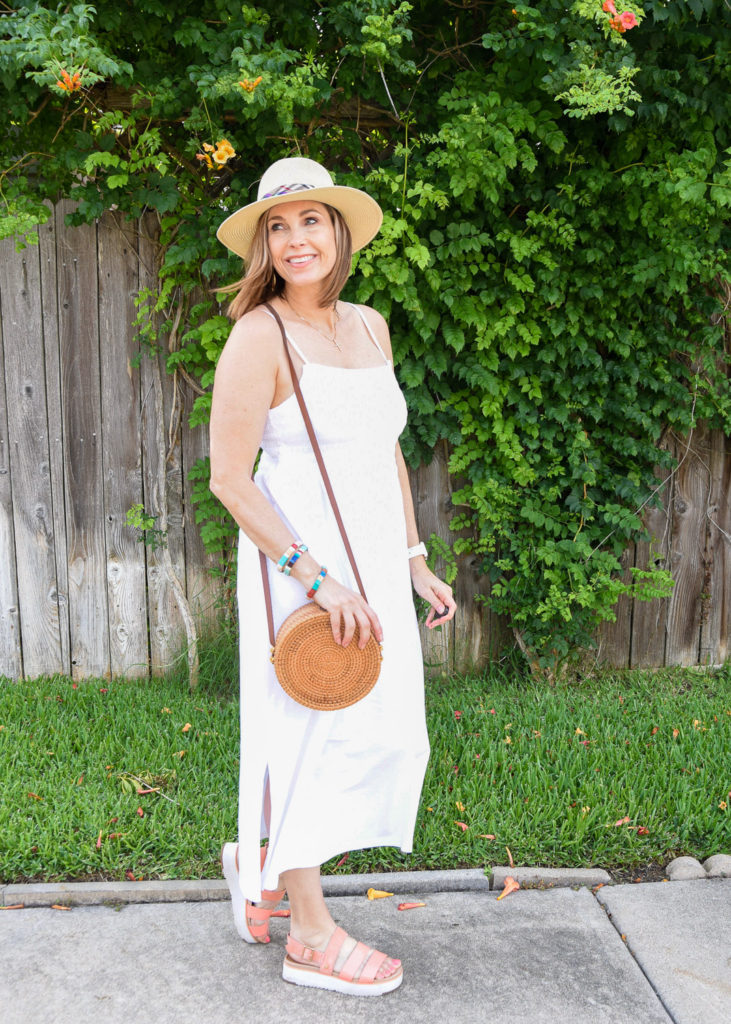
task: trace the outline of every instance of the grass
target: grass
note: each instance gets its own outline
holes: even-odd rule
[[[690,670],[606,674],[566,688],[540,687],[498,669],[479,677],[445,679],[427,684],[427,701],[432,753],[421,802],[412,856],[386,848],[352,852],[340,871],[470,867],[508,863],[507,846],[517,864],[553,866],[599,866],[617,872],[684,854],[701,858],[731,850],[731,666],[714,674]],[[142,878],[218,877],[220,843],[235,836],[238,762],[238,705],[235,660],[219,650],[208,666],[204,656],[201,689],[191,696],[183,679],[73,683],[62,676],[0,685],[0,879],[5,883],[27,880],[70,880]],[[138,795],[134,776],[155,792]]]

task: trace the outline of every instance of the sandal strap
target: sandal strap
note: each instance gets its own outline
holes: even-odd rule
[[[284,897],[287,889],[283,888],[280,890],[273,891],[269,890],[261,890],[261,900],[281,901]]]
[[[338,973],[338,977],[345,981],[353,981],[358,968],[363,965],[372,951],[373,950],[361,941],[358,941]]]
[[[286,947],[287,952],[298,959],[311,964],[317,968],[319,972],[325,975],[332,975],[338,955],[347,935],[344,929],[336,927],[324,952],[309,947],[289,935],[287,940]]]
[[[378,972],[382,965],[388,960],[388,955],[377,950],[373,950],[359,977],[359,982],[364,983],[373,982],[376,978]]]
[[[255,929],[260,928],[265,930],[262,934],[266,934],[268,927],[268,922],[271,917],[290,917],[291,911],[287,909],[269,908],[259,907],[249,901],[246,901],[246,912],[247,924],[252,934],[257,934]]]
[[[271,912],[263,908],[257,908],[247,900],[245,913],[246,915],[246,926],[250,934],[256,939],[268,937],[269,927],[269,919]]]

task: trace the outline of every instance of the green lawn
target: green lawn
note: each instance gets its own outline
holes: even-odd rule
[[[714,673],[685,670],[601,675],[569,687],[541,687],[496,669],[484,676],[430,682],[426,688],[432,750],[411,857],[386,848],[352,853],[340,872],[507,864],[509,847],[516,864],[552,866],[599,866],[619,872],[686,853],[700,858],[731,850],[731,667]],[[3,882],[137,877],[167,878],[220,876],[218,854],[222,842],[235,838],[238,760],[238,691],[229,671],[219,671],[219,682],[204,681],[193,696],[180,680],[73,683],[61,677],[16,683],[0,680],[0,877]],[[157,792],[138,795],[134,775]]]

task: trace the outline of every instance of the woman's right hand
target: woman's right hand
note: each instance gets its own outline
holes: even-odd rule
[[[382,642],[383,632],[379,619],[375,612],[360,594],[343,585],[328,574],[316,592],[315,602],[330,614],[333,636],[336,643],[345,647],[352,641],[357,625],[359,632],[358,648],[364,649],[372,633],[378,643]]]

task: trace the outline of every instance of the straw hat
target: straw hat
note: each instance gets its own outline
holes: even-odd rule
[[[353,252],[361,249],[374,238],[381,226],[382,212],[377,202],[364,192],[354,188],[335,185],[327,169],[311,159],[297,157],[281,159],[270,166],[263,175],[259,184],[257,201],[241,208],[229,216],[217,229],[217,238],[228,248],[246,260],[259,218],[267,210],[282,203],[302,201],[306,197],[330,205],[341,213],[351,233]]]

